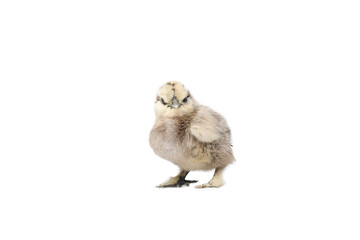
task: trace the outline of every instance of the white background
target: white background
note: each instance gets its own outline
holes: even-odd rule
[[[359,125],[360,9],[354,1],[77,1],[0,1],[0,239],[302,239],[360,239],[359,159],[360,131]],[[196,189],[192,187],[178,189],[156,189],[156,185],[177,173],[177,167],[155,155],[148,144],[148,136],[154,121],[153,105],[158,87],[169,80],[181,80],[199,102],[212,107],[226,118],[232,130],[234,150],[237,162],[225,171],[226,186],[219,189]],[[188,178],[204,183],[211,178],[213,172],[191,172]]]

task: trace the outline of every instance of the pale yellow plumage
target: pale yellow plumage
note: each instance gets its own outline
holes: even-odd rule
[[[155,104],[156,120],[150,134],[150,144],[156,154],[180,167],[180,174],[171,178],[166,182],[158,186],[161,187],[178,187],[192,183],[184,179],[188,172],[194,170],[208,170],[215,169],[214,177],[206,184],[200,185],[196,187],[219,187],[223,185],[222,174],[224,168],[235,160],[231,147],[231,137],[230,130],[224,118],[213,110],[196,102],[184,85],[176,81],[172,81],[165,84],[159,89]]]

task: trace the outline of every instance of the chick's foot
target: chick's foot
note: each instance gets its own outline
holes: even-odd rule
[[[216,179],[212,179],[212,180],[205,184],[197,185],[196,188],[218,188],[224,185],[224,182],[222,180]]]
[[[157,186],[159,188],[177,187],[181,187],[185,185],[185,186],[189,186],[189,184],[199,182],[196,180],[187,180],[186,181],[185,176],[176,176],[171,178],[167,181],[164,183]]]

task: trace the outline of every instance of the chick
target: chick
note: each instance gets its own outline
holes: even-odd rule
[[[198,182],[195,180],[185,180],[186,175],[193,170],[208,170],[215,169],[213,177],[208,183],[196,186],[197,188],[220,187],[224,184],[222,177],[222,172],[227,165],[235,161],[231,146],[231,135],[230,130],[224,118],[213,110],[196,102],[196,101],[187,89],[179,82],[171,81],[160,87],[156,98],[155,107],[156,121],[150,133],[150,145],[157,155],[177,165],[180,169],[180,173],[157,187],[180,187],[184,185],[188,186],[191,183]]]

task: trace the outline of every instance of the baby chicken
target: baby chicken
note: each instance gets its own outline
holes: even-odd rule
[[[197,188],[217,187],[221,187],[224,183],[222,179],[222,172],[227,165],[235,161],[232,151],[231,144],[231,135],[230,130],[224,118],[213,110],[196,102],[188,90],[180,82],[170,81],[159,88],[155,104],[155,110],[156,118],[155,123],[150,133],[150,145],[157,155],[177,165],[180,169],[180,173],[176,176],[161,184],[157,187],[180,187],[184,185],[188,186],[191,183],[198,182],[195,180],[185,180],[186,175],[193,170],[208,170],[215,169],[213,177],[208,183],[196,186]]]

